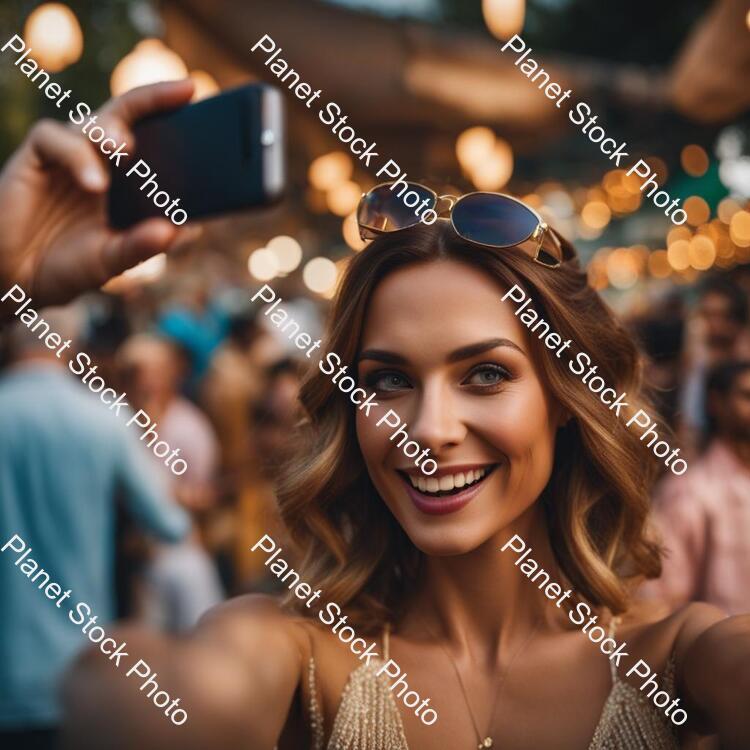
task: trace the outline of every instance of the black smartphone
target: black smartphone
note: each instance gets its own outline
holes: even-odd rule
[[[136,142],[134,151],[118,166],[113,165],[109,202],[110,224],[116,228],[126,228],[146,218],[165,215],[178,225],[187,220],[271,204],[283,196],[286,176],[283,96],[277,88],[264,84],[249,84],[172,111],[147,117],[137,122],[133,128]]]

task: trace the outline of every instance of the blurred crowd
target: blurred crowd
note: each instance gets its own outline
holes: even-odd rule
[[[89,293],[67,308],[43,311],[51,326],[74,339],[73,350],[88,352],[108,386],[126,393],[130,410],[144,409],[151,417],[162,440],[179,450],[189,469],[177,477],[139,439],[140,433],[114,417],[43,343],[20,324],[7,325],[2,338],[0,381],[0,489],[5,517],[22,537],[26,533],[43,563],[81,598],[88,598],[103,623],[125,617],[175,633],[191,628],[206,610],[227,597],[249,591],[274,591],[274,580],[249,548],[263,533],[285,538],[275,507],[274,481],[287,453],[299,413],[298,392],[307,362],[257,314],[250,301],[254,289],[209,274],[180,272],[151,285],[134,283],[118,294]],[[674,607],[692,600],[710,601],[733,613],[750,612],[750,266],[702,277],[693,287],[673,286],[643,311],[625,319],[646,354],[645,378],[664,420],[675,433],[690,469],[682,476],[663,476],[654,493],[654,525],[665,546],[664,576],[642,588],[642,597],[665,599]],[[14,643],[18,660],[7,659],[1,689],[38,672],[39,684],[49,684],[49,669],[62,670],[86,642],[27,582],[5,576],[49,633],[47,654],[31,639],[24,653],[23,624],[2,643]],[[280,291],[308,330],[321,330],[325,305],[292,285]],[[17,718],[9,688],[0,701]],[[15,662],[26,676],[13,673]]]

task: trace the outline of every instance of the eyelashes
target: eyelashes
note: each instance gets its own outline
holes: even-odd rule
[[[482,393],[495,393],[508,381],[513,380],[513,377],[507,369],[495,363],[484,363],[474,366],[461,382],[461,385]],[[367,374],[364,379],[365,385],[379,394],[397,393],[414,387],[406,375],[396,370],[376,370]]]

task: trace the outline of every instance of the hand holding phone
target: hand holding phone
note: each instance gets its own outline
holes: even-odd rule
[[[164,114],[154,115],[139,121],[134,127],[135,150],[123,164],[112,168],[112,183],[109,195],[109,212],[111,225],[122,229],[149,217],[165,216],[178,226],[188,220],[271,204],[281,198],[285,184],[285,165],[283,97],[277,88],[263,84],[250,84]]]

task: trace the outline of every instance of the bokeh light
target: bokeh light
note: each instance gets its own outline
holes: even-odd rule
[[[734,214],[742,208],[740,204],[735,199],[728,197],[720,201],[717,208],[717,214],[719,219],[726,224],[729,224]]]
[[[505,40],[516,34],[520,34],[523,29],[525,17],[525,0],[482,0],[482,10],[485,22],[490,32],[498,39]]]
[[[201,70],[196,70],[191,72],[189,77],[194,81],[195,88],[193,96],[193,101],[198,101],[216,95],[220,90],[218,83],[208,72]]]
[[[670,266],[676,271],[683,271],[690,267],[690,245],[688,241],[683,239],[673,242],[669,247],[667,251],[667,255]]]
[[[361,239],[357,220],[356,213],[352,212],[342,221],[342,234],[345,241],[352,250],[359,252],[367,245],[367,242]]]
[[[459,163],[466,172],[470,173],[492,154],[496,139],[493,131],[486,127],[476,126],[463,131],[458,137],[456,143],[456,153]]]
[[[352,181],[345,181],[332,188],[327,194],[326,198],[328,207],[331,212],[339,216],[344,217],[356,208],[362,195],[362,189],[358,184]]]
[[[713,265],[716,259],[716,249],[714,243],[711,238],[705,235],[697,235],[690,240],[689,245],[689,258],[690,266],[697,270],[707,270]]]
[[[334,151],[316,158],[311,163],[308,170],[308,178],[311,184],[320,191],[326,191],[330,190],[339,184],[350,179],[353,173],[353,164],[350,156],[343,151]]]
[[[165,253],[160,253],[144,261],[132,268],[125,271],[123,275],[129,279],[137,281],[141,283],[151,283],[162,277],[166,270],[167,266],[167,257]]]
[[[730,224],[730,236],[733,242],[740,247],[750,247],[750,212],[743,210],[735,213],[732,217]]]
[[[588,226],[594,229],[601,229],[609,223],[611,216],[611,212],[606,202],[593,200],[587,203],[583,208],[581,214],[582,221]]]
[[[279,272],[279,265],[276,255],[266,247],[255,250],[250,256],[248,262],[248,270],[255,278],[261,281],[268,281],[274,278]]]
[[[650,254],[648,260],[648,268],[650,275],[656,278],[667,278],[671,273],[672,269],[668,257],[667,251],[663,249],[659,249]]]
[[[280,235],[270,240],[267,244],[267,249],[272,252],[276,259],[278,267],[278,271],[284,273],[289,273],[295,270],[299,265],[302,259],[303,251],[298,241],[292,237],[285,235]]]
[[[705,150],[700,146],[696,144],[689,144],[682,149],[681,156],[681,164],[686,173],[695,177],[699,177],[705,174],[709,166],[709,159]]]
[[[133,50],[118,63],[111,76],[110,87],[113,96],[118,96],[136,87],[163,81],[178,80],[185,78],[188,74],[187,67],[179,55],[170,49],[160,39],[147,39],[138,43]]]
[[[303,280],[306,286],[312,291],[321,294],[325,294],[335,287],[337,280],[337,270],[335,264],[330,259],[323,257],[317,257],[310,260],[305,266],[303,270]]]
[[[36,8],[29,16],[25,25],[23,36],[27,46],[33,48],[33,58],[50,73],[59,72],[80,59],[83,51],[83,34],[77,17],[69,7],[61,3],[45,3]]]
[[[487,157],[471,170],[471,178],[476,187],[480,190],[495,191],[501,189],[511,178],[513,170],[513,154],[510,145],[502,139],[496,139],[494,147]]]
[[[684,203],[683,208],[687,215],[687,222],[693,226],[697,226],[708,221],[710,214],[710,210],[706,201],[700,197],[695,195],[687,198]]]

